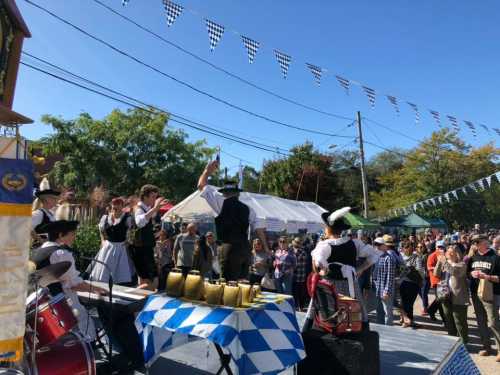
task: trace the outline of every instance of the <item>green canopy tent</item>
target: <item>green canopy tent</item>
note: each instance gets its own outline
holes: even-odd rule
[[[352,229],[377,230],[376,229],[380,227],[380,224],[373,222],[358,215],[350,213],[345,214],[345,218],[351,226]]]
[[[385,227],[402,227],[412,229],[435,228],[447,228],[446,223],[442,219],[430,218],[425,218],[413,213],[410,214],[405,216],[397,217],[381,224]]]

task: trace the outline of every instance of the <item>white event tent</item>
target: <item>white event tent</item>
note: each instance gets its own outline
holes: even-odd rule
[[[257,217],[266,223],[266,230],[272,232],[277,232],[286,231],[289,233],[297,233],[301,230],[306,230],[310,233],[317,232],[321,230],[323,226],[321,218],[321,214],[327,210],[313,202],[295,201],[268,195],[244,192],[243,191],[240,195],[240,201],[251,207],[256,213]],[[213,223],[216,214],[213,210],[207,203],[205,199],[200,196],[201,192],[197,190],[189,196],[172,208],[163,216],[163,220],[170,221],[175,217],[179,217],[186,221],[195,221],[199,223]]]

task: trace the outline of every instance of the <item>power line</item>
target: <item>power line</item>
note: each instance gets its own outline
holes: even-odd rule
[[[32,58],[66,74],[78,79],[82,81],[105,90],[114,94],[135,102],[141,106],[152,107],[151,105],[135,98],[124,94],[77,74],[70,71],[43,59],[23,51],[23,54]],[[224,135],[228,136],[268,148],[273,148],[278,151],[289,152],[289,150],[280,147],[267,145],[262,143],[251,140],[228,133],[202,123],[191,120],[182,115],[176,114],[169,111],[158,109],[166,113],[170,116],[179,118],[184,121],[187,121],[196,125],[204,127],[210,130],[218,132]]]
[[[125,100],[117,98],[89,87],[83,85],[34,66],[25,62],[21,61],[21,64],[39,72],[47,75],[59,80],[96,94],[97,94],[120,103],[155,114],[158,112],[169,115],[169,113],[154,106],[143,107]],[[193,129],[235,142],[251,147],[265,151],[285,156],[287,155],[272,149],[272,145],[267,148],[250,143],[251,141],[246,142],[223,135],[216,132],[199,127],[185,121],[178,120],[170,117],[170,121],[186,126]]]
[[[350,120],[349,118],[344,116],[325,111],[283,96],[260,86],[222,68],[218,66],[173,42],[169,40],[150,29],[140,24],[98,0],[92,0],[97,4],[126,21],[132,24],[170,46],[175,48],[180,51],[209,66],[214,69],[219,71],[241,82],[265,93],[284,101],[314,112],[339,119]]]
[[[416,142],[420,142],[421,141],[417,139],[407,135],[407,134],[400,132],[381,123],[366,117],[363,117],[363,119],[369,121],[367,122],[373,123],[373,124],[386,129],[387,130],[397,134],[411,140]]]
[[[301,131],[320,135],[333,136],[340,138],[351,138],[348,136],[336,135],[316,130],[308,129],[273,119],[264,115],[259,114],[234,104],[198,88],[167,73],[147,63],[104,40],[98,37],[97,37],[47,9],[29,0],[23,0],[27,3],[39,9],[54,18],[78,31],[88,37],[111,49],[116,52],[157,73],[169,79],[202,95],[204,95],[214,100],[232,108],[240,111],[257,118],[279,125]]]

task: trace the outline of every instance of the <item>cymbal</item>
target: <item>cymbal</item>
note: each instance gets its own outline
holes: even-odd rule
[[[70,268],[71,262],[67,261],[63,261],[49,265],[38,270],[30,274],[30,280],[33,284],[38,278],[38,284],[43,287],[45,287],[53,283],[59,282],[59,278]]]
[[[40,247],[31,251],[30,258],[30,260],[34,262],[35,264],[39,264],[44,261],[48,259],[53,253],[61,248],[60,246],[49,246],[47,247]]]

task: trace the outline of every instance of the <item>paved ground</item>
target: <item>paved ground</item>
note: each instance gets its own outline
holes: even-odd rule
[[[472,358],[482,374],[487,375],[500,374],[500,363],[495,362],[495,356],[481,357],[476,353],[482,349],[481,345],[476,321],[472,304],[468,310],[468,317],[470,344],[466,345]],[[419,296],[415,304],[416,322],[424,326],[417,331],[430,332],[437,334],[448,335],[442,324],[432,321],[427,317],[420,315],[422,305]],[[370,297],[370,320],[374,321],[373,301]],[[395,322],[399,321],[399,315],[395,312]],[[410,333],[413,329],[406,328]]]

